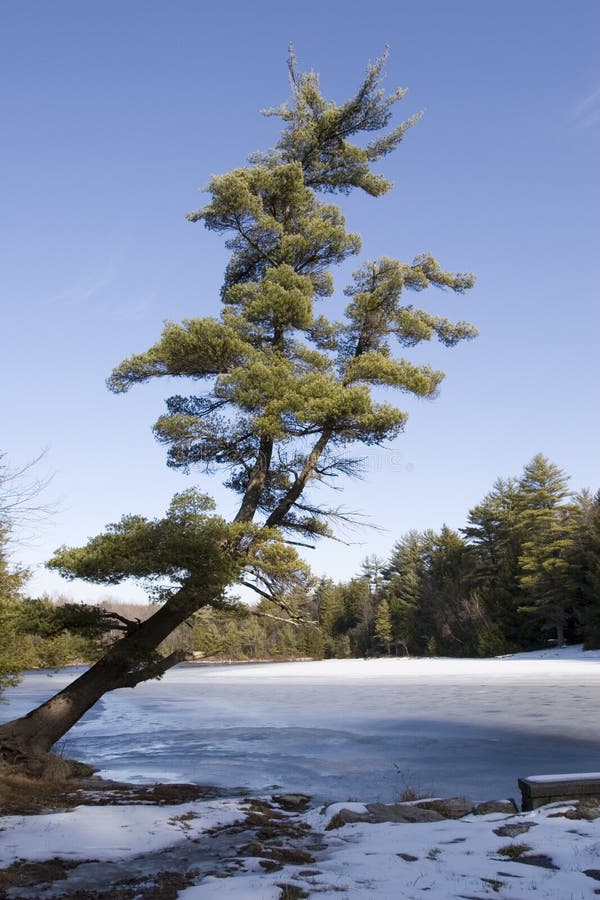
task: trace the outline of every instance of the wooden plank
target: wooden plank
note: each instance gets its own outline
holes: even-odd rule
[[[553,775],[533,776],[517,780],[521,791],[523,811],[530,811],[549,803],[560,801],[577,800],[583,798],[600,798],[600,773],[584,773]]]

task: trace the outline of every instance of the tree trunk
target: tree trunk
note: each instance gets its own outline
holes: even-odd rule
[[[151,656],[165,638],[194,612],[212,599],[182,588],[137,629],[114,644],[100,660],[64,689],[24,716],[0,726],[0,757],[3,745],[15,745],[33,752],[48,752],[105,693],[123,687],[132,687],[141,682],[155,677],[182,660],[182,655],[175,653],[161,660]]]

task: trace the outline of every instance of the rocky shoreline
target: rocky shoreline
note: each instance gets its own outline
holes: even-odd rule
[[[405,799],[391,804],[345,802],[316,807],[308,795],[283,793],[264,797],[232,796],[210,787],[188,784],[129,785],[93,777],[68,782],[46,781],[12,773],[0,779],[0,846],[4,846],[0,870],[1,900],[187,900],[220,898],[291,900],[331,890],[350,898],[422,897],[425,889],[429,898],[506,896],[526,898],[544,885],[547,891],[536,896],[563,897],[566,882],[574,896],[592,897],[600,892],[600,806],[596,800],[559,803],[527,813],[519,812],[513,800],[477,802],[467,797]],[[576,858],[576,870],[564,861]],[[448,879],[456,881],[456,890],[448,888]]]

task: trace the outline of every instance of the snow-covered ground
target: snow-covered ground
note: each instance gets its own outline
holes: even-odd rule
[[[294,885],[310,896],[329,892],[355,900],[480,898],[580,900],[600,893],[600,819],[564,817],[568,803],[512,815],[498,813],[425,823],[353,823],[332,831],[325,828],[340,807],[365,809],[351,800],[395,799],[369,790],[386,780],[396,794],[404,785],[389,770],[408,760],[417,780],[443,785],[437,797],[469,793],[480,801],[516,794],[516,777],[558,772],[597,772],[600,755],[600,724],[596,710],[600,675],[600,651],[584,654],[580,648],[563,648],[493,660],[389,659],[219,667],[180,667],[161,682],[106,698],[65,748],[68,755],[93,757],[94,741],[105,772],[122,777],[127,768],[140,779],[208,781],[206,759],[217,756],[224,771],[230,751],[228,786],[241,782],[245,767],[263,769],[284,789],[324,795],[339,786],[338,806],[316,804],[308,812],[290,814],[295,823],[307,823],[316,840],[313,863],[286,863],[276,871],[268,871],[228,826],[247,815],[247,799],[203,800],[176,806],[80,806],[70,811],[0,818],[0,865],[58,857],[71,861],[98,860],[103,867],[124,862],[135,875],[141,854],[178,854],[188,867],[221,828],[234,862],[226,867],[228,877],[200,874],[194,884],[178,892],[180,900],[280,900],[283,884]],[[35,673],[12,692],[11,703],[1,711],[4,720],[57,688],[71,675]],[[87,862],[53,885],[57,894],[97,870]],[[23,891],[10,897],[52,897],[52,893]],[[192,779],[186,778],[192,765],[202,762]],[[257,768],[256,746],[262,741],[262,757]],[[466,790],[468,767],[476,770]]]
[[[350,824],[336,832],[324,832],[328,847],[325,858],[312,867],[319,874],[305,875],[298,866],[270,875],[245,871],[226,879],[210,877],[180,893],[179,900],[279,900],[281,882],[298,885],[309,895],[328,893],[357,900],[409,900],[499,897],[517,900],[548,898],[571,900],[596,897],[600,882],[584,872],[596,870],[600,879],[600,822],[574,822],[563,817],[551,818],[566,807],[553,806],[517,816],[469,816],[464,819],[424,824]],[[494,830],[509,823],[531,823],[531,830],[514,840],[497,835]],[[514,861],[499,851],[518,846],[528,846],[522,859],[538,858],[536,863]],[[306,817],[316,829],[323,829],[331,816],[331,808],[323,813],[315,812]],[[543,868],[540,858],[551,861],[556,868]]]
[[[194,884],[177,892],[178,900],[280,900],[284,883],[305,891],[297,896],[315,896],[330,893],[353,900],[371,900],[481,898],[577,900],[597,896],[600,883],[600,817],[594,821],[561,817],[570,805],[556,804],[528,813],[513,815],[493,814],[419,824],[348,824],[332,832],[325,829],[335,812],[348,804],[339,804],[291,817],[309,825],[322,846],[310,862],[285,864],[276,871],[264,871],[260,856],[235,851],[244,844],[240,835],[229,848],[234,861],[223,859],[213,865],[214,875],[198,875]],[[133,878],[147,865],[147,855],[163,849],[165,854],[178,843],[187,847],[186,866],[194,866],[194,852],[202,858],[202,836],[209,830],[244,817],[243,801],[199,801],[170,807],[139,806],[97,807],[80,806],[68,812],[0,819],[0,866],[19,861],[39,861],[56,858],[84,864],[69,871],[66,878],[46,888],[37,886],[13,895],[41,900],[56,891],[60,897],[83,887],[93,890],[94,861],[126,861],[126,873]],[[496,833],[509,825],[525,826],[522,834],[512,837]],[[361,804],[350,804],[354,810],[362,811]]]
[[[583,662],[587,661],[600,659],[600,649],[584,651],[582,645],[568,645],[570,646],[554,647],[537,651],[511,654],[503,657],[498,657],[497,660],[509,659],[520,659],[532,661],[539,660],[567,660]]]
[[[93,859],[103,861],[132,858],[140,854],[155,852],[181,842],[183,829],[191,840],[211,828],[229,824],[240,818],[239,805],[233,800],[199,801],[189,804],[173,806],[139,805],[92,806],[82,805],[73,809],[54,813],[29,816],[8,816],[0,818],[0,865],[6,865],[15,860],[40,861],[58,857],[69,860]]]

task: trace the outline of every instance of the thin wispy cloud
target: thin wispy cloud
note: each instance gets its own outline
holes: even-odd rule
[[[577,103],[574,109],[573,116],[574,123],[578,126],[586,129],[595,128],[600,126],[600,87],[593,92],[585,97]]]
[[[74,284],[59,291],[47,298],[47,303],[65,305],[76,305],[88,303],[93,300],[112,284],[116,275],[116,266],[110,260],[102,269],[94,271]]]
[[[126,304],[115,305],[111,310],[111,314],[114,319],[124,321],[140,320],[146,315],[153,302],[158,295],[158,291],[152,291],[145,299],[136,301]]]

